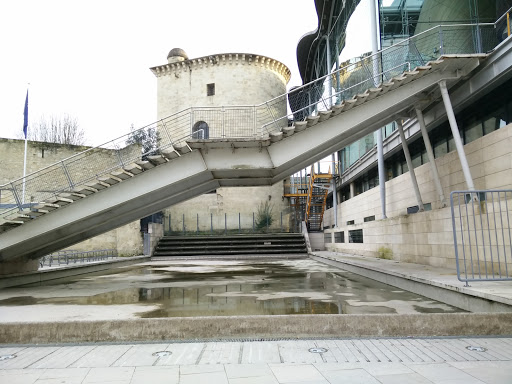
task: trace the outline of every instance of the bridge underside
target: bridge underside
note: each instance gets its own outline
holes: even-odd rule
[[[444,80],[452,88],[470,80],[472,74],[486,55],[467,55],[445,57],[424,67],[398,77],[391,82],[366,92],[314,117],[308,118],[310,122],[300,122],[283,132],[271,133],[269,137],[256,140],[191,140],[187,143],[191,151],[142,173],[59,209],[0,234],[0,262],[6,262],[19,258],[34,259],[129,223],[180,202],[213,190],[219,187],[271,185],[298,171],[398,118],[408,117],[411,110],[416,106],[427,109],[440,100],[438,82]]]

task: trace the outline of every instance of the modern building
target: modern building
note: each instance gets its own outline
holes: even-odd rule
[[[419,120],[413,110],[407,116],[397,116],[397,121],[337,151],[336,200],[330,192],[323,224],[326,249],[432,265],[454,266],[455,259],[450,208],[450,192],[469,188],[440,91],[423,95],[430,103],[427,109],[422,109],[422,99],[417,104],[424,118],[439,177],[433,176],[425,142],[422,136]],[[477,72],[449,92],[475,190],[508,189],[512,188],[512,73],[510,38],[510,25],[504,17],[494,25],[490,26],[512,7],[512,1],[395,0],[379,2],[380,46],[384,49],[407,39],[410,71],[444,52],[438,52],[439,47],[474,46],[476,51],[490,54]],[[335,44],[351,37],[331,26],[342,24],[346,26],[358,2],[316,1],[319,18],[319,29],[302,39],[298,46],[298,61],[305,84],[326,73],[326,69],[351,64],[338,62],[337,58],[344,44]],[[453,24],[472,24],[473,31],[471,39],[464,40],[456,28],[449,28]],[[395,63],[383,53],[379,71],[383,77]],[[402,125],[411,161],[408,165],[396,124]],[[436,25],[447,25],[434,41],[422,38]],[[383,138],[383,173],[379,172],[377,142],[381,133]],[[411,173],[415,176],[420,195],[416,194]],[[436,187],[436,180],[440,180],[441,190]],[[432,58],[424,53],[431,49]],[[362,58],[372,53],[361,52]],[[336,78],[331,86],[336,90]]]

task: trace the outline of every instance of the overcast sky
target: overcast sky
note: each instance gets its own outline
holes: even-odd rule
[[[98,145],[129,132],[131,124],[138,128],[156,121],[156,79],[148,68],[166,63],[168,51],[176,47],[184,49],[190,58],[219,53],[239,52],[261,54],[281,61],[292,70],[292,78],[287,87],[301,84],[296,62],[296,46],[301,36],[317,27],[317,19],[313,0],[259,0],[255,1],[227,0],[201,0],[189,1],[167,0],[43,0],[3,1],[0,10],[0,137],[22,138],[23,112],[26,90],[29,82],[29,122],[38,121],[41,115],[47,116],[68,114],[76,118],[86,133],[87,145]],[[353,47],[347,46],[346,59],[369,50],[368,29],[364,24],[367,17],[363,16],[348,32],[348,39]],[[362,9],[369,0],[363,0]]]

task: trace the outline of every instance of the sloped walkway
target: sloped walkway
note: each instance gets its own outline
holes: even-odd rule
[[[455,268],[451,269],[396,261],[329,251],[317,251],[312,253],[312,257],[321,261],[340,263],[341,268],[396,286],[409,290],[414,286],[418,288],[412,292],[420,293],[427,296],[429,292],[439,295],[456,296],[452,294],[464,295],[468,298],[482,299],[490,302],[496,307],[496,311],[512,311],[512,281],[493,281],[471,282],[469,287],[465,283],[458,280]],[[458,302],[460,308],[462,303],[470,307],[464,309],[477,312],[486,311],[477,304]],[[436,297],[440,300],[445,301],[446,297]]]

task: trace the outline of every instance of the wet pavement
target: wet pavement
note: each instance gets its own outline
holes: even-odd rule
[[[157,261],[113,269],[108,273],[89,274],[51,282],[41,285],[7,288],[0,291],[0,318],[5,322],[92,320],[175,317],[254,315],[322,314],[359,314],[384,313],[395,314],[464,312],[460,309],[393,287],[310,259],[278,261],[208,261],[204,260],[167,262]]]
[[[298,383],[307,384],[459,384],[509,384],[512,380],[512,338],[416,338],[340,339],[253,341],[172,343],[168,342],[137,344],[90,344],[80,345],[0,346],[0,382],[9,384],[78,383],[157,384],[162,383],[255,384]]]

